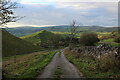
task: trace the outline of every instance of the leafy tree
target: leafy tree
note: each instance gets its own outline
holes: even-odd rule
[[[16,6],[17,4],[18,3],[11,0],[0,0],[0,25],[2,25],[6,24],[10,22],[15,22],[21,19],[23,17],[15,16],[13,11],[15,8],[19,8]]]
[[[88,46],[93,46],[94,44],[95,43],[99,41],[99,40],[96,33],[90,32],[85,32],[87,33],[83,33],[80,37],[80,41],[79,39],[81,45]]]

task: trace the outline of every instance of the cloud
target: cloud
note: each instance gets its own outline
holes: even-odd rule
[[[90,0],[84,0],[84,1],[82,0],[21,0],[21,2],[36,2],[34,1],[39,2],[49,2],[47,1],[51,2],[49,1],[54,2],[85,2],[83,1],[87,2],[86,1],[89,2],[109,2],[112,0],[94,0],[88,1]],[[113,1],[112,2],[120,1],[119,0],[115,0]]]
[[[42,2],[40,2],[42,0],[39,0],[39,1],[39,3],[35,4],[34,3],[30,4],[18,4],[24,8],[18,9],[15,11],[17,15],[23,16],[27,16],[25,18],[19,21],[19,24],[17,22],[17,25],[36,25],[36,26],[43,25],[55,25],[66,24],[70,24],[70,22],[74,19],[81,23],[85,25],[96,25],[113,26],[117,26],[117,9],[118,5],[115,5],[118,3],[104,2],[72,2],[74,0],[71,0],[71,2],[68,2],[68,0],[60,0],[58,1],[54,0],[46,0]],[[25,1],[21,3],[24,3],[30,0],[23,0]],[[32,1],[28,3],[30,3],[35,1],[31,0]],[[80,0],[76,0],[74,1],[78,1]],[[37,0],[35,3],[37,2],[38,2]],[[44,2],[46,1],[47,3]],[[62,2],[58,2],[60,1],[61,1]]]

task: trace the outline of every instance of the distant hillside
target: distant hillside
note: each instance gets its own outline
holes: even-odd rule
[[[12,56],[16,54],[24,54],[36,51],[40,50],[38,49],[40,48],[31,44],[30,43],[18,38],[19,37],[16,37],[6,31],[3,31],[2,29],[2,36],[3,34],[2,39],[2,51],[3,57],[8,56]]]
[[[110,27],[106,28],[101,28],[95,31],[99,32],[97,31],[102,32],[107,32],[118,31],[118,28],[120,31],[120,27]]]
[[[19,37],[27,35],[40,31],[44,30],[48,31],[63,32],[68,32],[70,27],[69,25],[60,25],[62,26],[57,26],[43,27],[38,27],[24,26],[19,27],[15,28],[7,28],[6,30],[16,36]],[[78,28],[78,32],[90,31],[103,32],[111,32],[115,30],[119,30],[118,29],[117,27],[109,27],[95,26],[81,26]]]
[[[7,28],[6,30],[14,35],[18,37],[23,36],[34,33],[38,31],[43,30],[41,28],[28,26],[20,26],[22,27],[11,28]]]

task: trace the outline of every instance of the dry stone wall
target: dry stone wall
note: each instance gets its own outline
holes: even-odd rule
[[[120,47],[112,47],[111,45],[104,43],[98,46],[87,46],[79,47],[71,49],[70,48],[71,51],[79,54],[80,53],[86,54],[90,54],[98,58],[103,54],[105,54],[114,53],[116,57],[119,57],[120,59]]]

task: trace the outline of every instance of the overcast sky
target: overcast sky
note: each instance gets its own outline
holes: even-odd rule
[[[76,20],[78,24],[88,25],[92,25],[109,26],[117,26],[118,24],[118,2],[110,2],[107,0],[100,0],[103,2],[96,2],[93,0],[91,1],[93,2],[87,2],[87,0],[83,1],[85,2],[78,0],[19,0],[18,5],[19,6],[24,8],[19,8],[14,10],[16,15],[23,16],[27,16],[16,23],[10,23],[9,22],[8,27],[28,26],[38,26],[55,25],[68,25],[70,24],[72,20]]]

